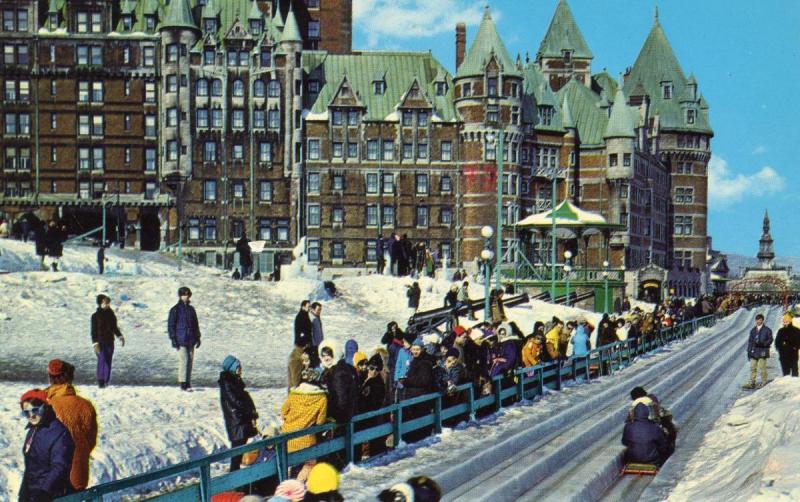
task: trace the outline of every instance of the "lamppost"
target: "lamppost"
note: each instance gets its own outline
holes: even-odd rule
[[[503,221],[502,215],[503,211],[503,189],[504,163],[505,147],[504,143],[505,139],[505,133],[504,129],[499,129],[496,134],[491,131],[487,136],[488,143],[495,147],[495,157],[497,169],[496,198],[496,227],[497,229],[495,249],[498,255],[495,265],[495,289],[501,289],[501,271],[502,253]]]
[[[608,283],[609,270],[608,272],[609,262],[604,260],[603,265],[604,269],[602,274],[604,281],[604,314],[609,314]]]
[[[484,321],[488,321],[489,317],[490,304],[489,299],[490,293],[491,271],[491,262],[495,255],[493,250],[491,248],[492,246],[491,239],[494,234],[494,229],[489,225],[482,227],[481,232],[482,237],[485,239],[484,248],[481,252],[480,255],[484,270]]]
[[[570,296],[570,274],[572,270],[571,264],[570,260],[572,256],[571,250],[564,251],[565,263],[563,269],[565,273],[566,289],[566,305],[571,307]]]
[[[178,171],[176,171],[165,175],[165,181],[168,187],[172,190],[176,197],[178,234],[177,265],[179,272],[182,268],[182,248],[183,236],[182,232],[183,226],[183,197],[184,185],[188,178]]]
[[[552,222],[551,235],[551,290],[550,294],[552,302],[555,302],[556,296],[555,290],[556,288],[556,256],[557,252],[556,229],[556,213],[555,215],[556,203],[557,177],[558,170],[554,167],[551,172],[552,176],[551,199],[551,218]]]

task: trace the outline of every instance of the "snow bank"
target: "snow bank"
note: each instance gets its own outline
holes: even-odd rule
[[[750,395],[736,401],[732,408],[715,423],[713,430],[706,435],[701,448],[688,464],[684,477],[671,494],[669,501],[707,500],[744,501],[800,501],[800,471],[796,468],[800,462],[800,378],[781,377]]]

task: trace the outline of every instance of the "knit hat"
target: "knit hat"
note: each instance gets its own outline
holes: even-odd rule
[[[353,356],[352,361],[353,367],[357,367],[361,361],[365,361],[367,360],[367,356],[365,353],[361,352],[356,352]]]
[[[103,302],[104,301],[108,301],[110,304],[110,299],[107,295],[103,294],[99,294],[96,298],[96,302],[99,307]]]
[[[382,357],[378,354],[374,354],[373,356],[369,358],[368,362],[368,366],[372,366],[377,367],[378,371],[382,371],[384,366]]]
[[[227,355],[222,363],[222,370],[226,372],[235,373],[241,365],[240,361],[232,355]]]
[[[70,364],[62,360],[58,359],[52,359],[48,364],[48,375],[53,376],[58,376],[63,375],[69,372]]]
[[[453,347],[449,349],[448,349],[446,353],[446,358],[452,357],[459,358],[460,356],[460,352],[457,348]]]
[[[29,390],[22,395],[19,402],[21,408],[24,402],[31,401],[39,401],[43,403],[47,403],[47,396],[45,391],[37,388]]]
[[[322,462],[315,465],[310,472],[307,481],[307,492],[313,494],[321,494],[337,490],[339,482],[339,474],[333,466],[327,463]]]
[[[287,479],[279,484],[274,493],[276,496],[280,496],[285,498],[292,502],[300,502],[304,499],[306,492],[306,488],[303,482],[295,479]]]
[[[227,491],[215,495],[211,497],[211,502],[238,502],[244,497],[245,493],[236,491]]]
[[[358,351],[358,343],[353,339],[349,339],[345,344],[345,359],[348,364],[354,365],[353,358],[354,354]]]
[[[453,330],[453,332],[456,336],[457,337],[462,335],[466,333],[466,329],[463,327],[459,325],[460,326],[456,326]]]
[[[417,337],[412,343],[412,347],[415,346],[424,347],[424,342],[422,338],[421,337]]]
[[[783,316],[783,320],[788,322],[792,322],[793,318],[792,314],[788,312],[786,312]]]

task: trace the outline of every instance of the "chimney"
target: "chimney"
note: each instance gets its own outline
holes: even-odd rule
[[[465,55],[466,41],[466,24],[462,22],[456,24],[456,65],[455,70],[457,71],[463,61]]]

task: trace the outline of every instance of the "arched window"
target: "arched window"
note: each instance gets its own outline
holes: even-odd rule
[[[242,80],[238,79],[233,81],[232,90],[233,88],[233,96],[240,97],[244,96],[244,84]]]
[[[211,91],[213,96],[222,96],[222,81],[219,79],[214,79],[213,81],[212,79]]]
[[[199,79],[196,84],[196,94],[199,96],[208,96],[208,81],[205,79]]]
[[[270,80],[268,86],[268,96],[271,97],[280,97],[280,85],[278,81],[276,80]]]
[[[258,79],[254,83],[253,93],[255,97],[264,97],[265,95],[265,85],[263,80]]]

